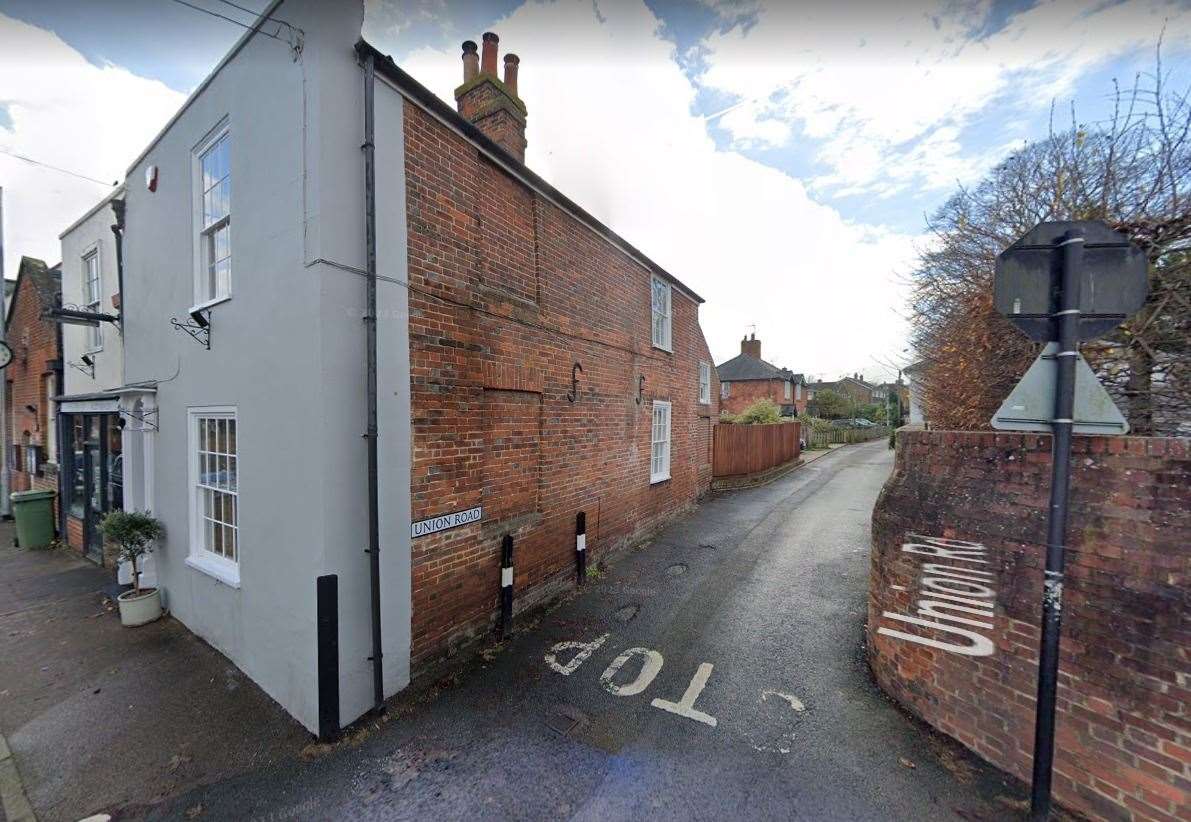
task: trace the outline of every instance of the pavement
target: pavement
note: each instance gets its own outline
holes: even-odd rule
[[[385,717],[357,724],[338,745],[309,745],[298,755],[173,793],[165,799],[110,806],[118,818],[179,819],[629,819],[1002,820],[1021,816],[1025,789],[897,709],[875,686],[865,662],[864,643],[871,508],[893,462],[884,440],[828,452],[764,487],[716,494],[644,545],[595,566],[583,588],[542,614],[520,619],[519,632],[505,644],[491,644],[392,701]],[[227,757],[242,757],[241,747],[257,744],[249,732],[219,734]]]
[[[110,574],[67,549],[24,551],[12,547],[12,522],[0,524],[0,801],[0,821],[30,820],[19,801],[23,797],[41,822],[79,819],[94,812],[155,801],[248,772],[263,774],[273,762],[294,760],[311,737],[232,664],[170,617],[135,629],[122,628],[112,602],[102,593],[115,582]]]

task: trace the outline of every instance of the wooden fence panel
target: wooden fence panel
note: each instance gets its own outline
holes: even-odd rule
[[[759,425],[729,424],[716,424],[713,430],[713,476],[718,477],[748,475],[764,471],[797,458],[800,453],[800,422]]]

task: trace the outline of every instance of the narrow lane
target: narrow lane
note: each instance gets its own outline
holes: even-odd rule
[[[1000,819],[1011,815],[1006,801],[1020,797],[995,774],[899,712],[872,684],[863,653],[871,509],[893,462],[883,441],[834,452],[766,487],[717,495],[660,534],[653,543],[622,555],[595,580],[505,647],[491,650],[460,670],[436,697],[400,706],[398,716],[363,740],[318,758],[209,787],[150,811],[150,816],[177,817],[199,806],[207,816],[422,818],[726,819]]]

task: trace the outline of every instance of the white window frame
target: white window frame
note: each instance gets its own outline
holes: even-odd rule
[[[731,383],[727,381],[721,381],[721,399],[726,399],[730,397],[730,387]]]
[[[191,308],[192,312],[230,300],[233,294],[234,260],[230,247],[232,208],[230,201],[232,195],[229,190],[229,202],[227,215],[208,226],[204,225],[203,186],[202,163],[204,157],[222,140],[227,139],[229,189],[231,185],[231,146],[229,121],[225,118],[195,146],[192,152],[192,204],[194,229],[193,233],[194,243],[193,253],[194,267],[192,287],[194,303]],[[207,238],[223,227],[229,230],[229,269],[227,290],[225,294],[212,293],[209,287],[209,264],[206,251]]]
[[[650,483],[653,484],[669,480],[671,476],[670,471],[671,432],[672,428],[671,419],[672,406],[669,401],[654,400],[652,405],[651,424],[651,448]],[[659,415],[662,419],[659,423]]]
[[[672,332],[673,312],[672,285],[656,275],[652,275],[650,287],[651,319],[651,341],[653,347],[672,352]],[[659,287],[663,288],[664,298],[664,305],[658,305],[657,300]]]
[[[710,363],[705,361],[699,361],[698,366],[699,370],[698,403],[705,405],[710,404],[711,392],[711,372]]]
[[[801,383],[795,383],[795,400],[802,400],[803,396],[803,387]]]
[[[87,249],[82,256],[82,305],[84,309],[98,314],[102,304],[103,287],[102,268],[102,262],[100,254],[100,247],[96,244]],[[103,337],[101,323],[94,326],[84,326],[84,353],[90,354],[99,352],[103,350]],[[93,259],[95,267],[95,294],[91,293],[90,285],[91,281],[89,265]]]
[[[236,425],[236,489],[231,491],[222,489],[218,492],[232,496],[234,522],[230,526],[234,531],[235,560],[209,550],[206,546],[201,498],[203,489],[200,485],[199,422],[204,419],[224,419],[237,420],[237,406],[201,406],[187,408],[188,452],[189,474],[188,480],[189,538],[189,549],[186,564],[234,588],[240,588],[240,559],[242,555],[239,537],[239,511],[238,482],[240,474],[240,458],[239,451],[240,435],[238,421]]]
[[[793,396],[793,391],[792,382],[788,380],[784,380],[784,400],[788,402],[792,400]]]

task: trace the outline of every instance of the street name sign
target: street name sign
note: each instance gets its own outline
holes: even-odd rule
[[[464,525],[480,521],[482,517],[482,507],[478,506],[473,508],[429,518],[411,523],[411,538],[417,538]]]
[[[1078,279],[1079,340],[1093,339],[1111,330],[1144,305],[1148,290],[1147,261],[1144,252],[1121,234],[1096,221],[1044,222],[1025,234],[997,257],[994,282],[994,306],[1031,339],[1044,342],[1058,339],[1058,318],[1062,271],[1061,239],[1069,230],[1078,229],[1084,233],[1083,260]]]
[[[1051,433],[1056,404],[1056,381],[1058,366],[1058,342],[1048,343],[992,418],[991,425],[997,430]],[[1118,435],[1128,433],[1129,425],[1082,356],[1076,359],[1074,396],[1073,433],[1080,434]]]

